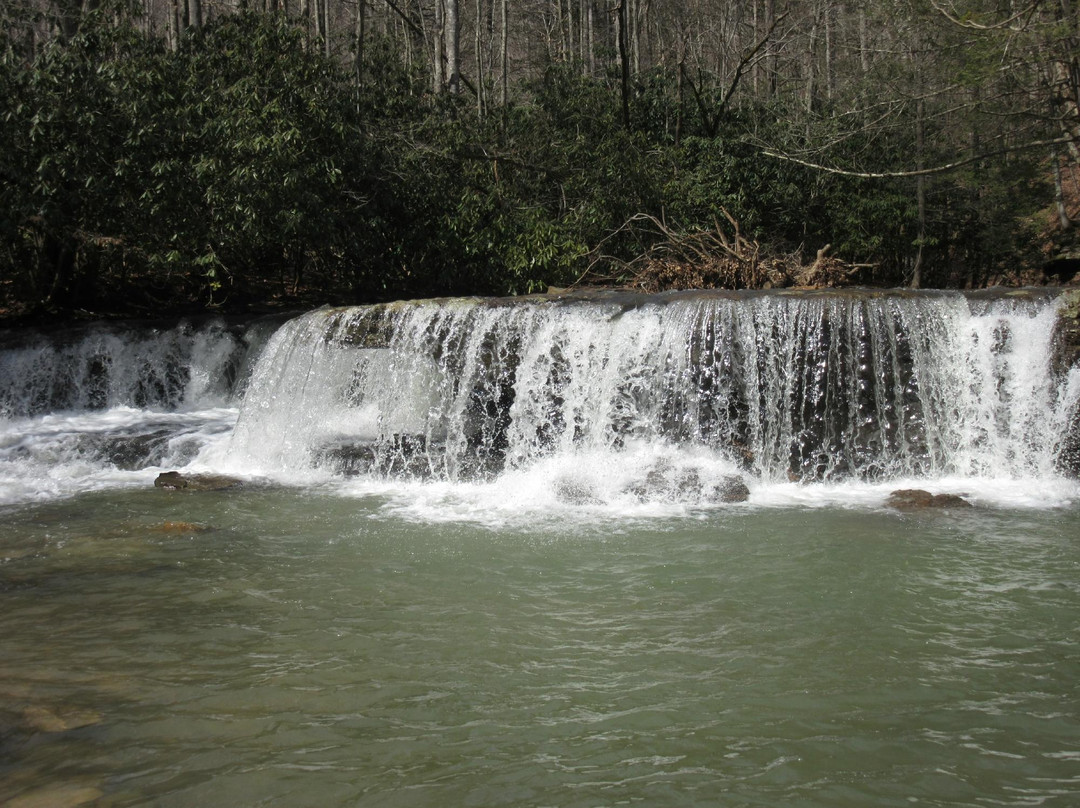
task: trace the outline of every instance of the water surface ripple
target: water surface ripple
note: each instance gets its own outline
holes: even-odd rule
[[[565,523],[539,531],[409,522],[383,509],[383,501],[284,491],[174,496],[158,491],[122,491],[6,510],[0,529],[0,801],[15,806],[62,788],[82,788],[108,806],[589,806],[627,804],[658,806],[1074,805],[1079,801],[1080,561],[1076,509],[899,515],[877,510],[747,509],[632,524]],[[42,714],[91,716],[84,725],[48,732],[32,720]]]

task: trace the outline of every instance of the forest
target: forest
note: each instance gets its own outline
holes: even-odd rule
[[[963,288],[1069,280],[1080,265],[1080,16],[1075,0],[168,0],[4,0],[0,7],[0,317],[147,314],[207,309],[226,311],[451,295],[515,295],[579,285],[616,285],[644,289],[858,285]]]

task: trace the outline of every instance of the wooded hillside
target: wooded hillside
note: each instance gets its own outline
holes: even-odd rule
[[[193,306],[242,307],[270,302],[346,302],[451,294],[516,294],[582,282],[664,286],[890,285],[969,286],[1069,278],[1080,265],[1074,220],[1080,216],[1080,13],[1074,0],[666,0],[263,0],[253,3],[210,0],[7,0],[0,9],[0,309],[7,311],[156,311]]]

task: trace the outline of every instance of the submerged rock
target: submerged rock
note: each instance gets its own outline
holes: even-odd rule
[[[170,471],[159,474],[154,483],[155,487],[170,490],[207,491],[225,490],[242,487],[242,480],[224,475],[204,474],[185,475],[175,471]]]
[[[193,533],[210,531],[210,527],[196,523],[183,521],[166,521],[148,528],[154,533],[169,534]]]
[[[892,492],[886,501],[887,506],[900,510],[914,510],[932,508],[971,508],[972,504],[959,495],[946,493],[936,495],[922,489],[901,489]]]
[[[25,792],[14,797],[3,804],[8,808],[74,808],[92,803],[104,796],[104,792],[96,786],[73,783],[51,785]]]
[[[61,707],[46,707],[38,705],[34,705],[24,708],[22,715],[22,723],[25,728],[32,731],[50,733],[60,733],[100,723],[103,719],[102,715],[95,711]]]

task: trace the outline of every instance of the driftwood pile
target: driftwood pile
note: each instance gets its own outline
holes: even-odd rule
[[[765,253],[758,242],[743,235],[737,221],[726,211],[722,212],[729,226],[722,226],[719,220],[714,220],[714,229],[679,233],[656,217],[646,214],[635,215],[615,234],[630,230],[651,238],[642,239],[649,244],[641,254],[629,261],[620,260],[596,251],[588,271],[575,285],[618,285],[649,293],[671,290],[716,288],[725,289],[820,288],[852,285],[855,275],[864,265],[852,264],[828,255],[830,244],[818,250],[815,260],[807,266],[797,252],[782,254]]]

